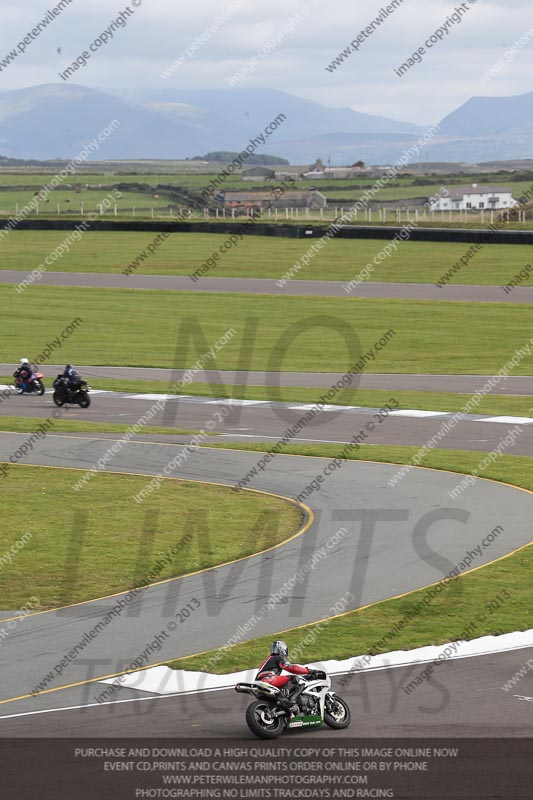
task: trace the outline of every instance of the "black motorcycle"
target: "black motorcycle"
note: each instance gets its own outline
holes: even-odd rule
[[[71,382],[61,374],[59,374],[53,384],[54,391],[53,400],[56,405],[60,407],[66,404],[76,404],[85,409],[89,407],[91,402],[89,395],[90,388],[86,381],[80,379],[73,383]]]

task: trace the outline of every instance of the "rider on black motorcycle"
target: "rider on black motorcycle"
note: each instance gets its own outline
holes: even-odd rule
[[[70,403],[77,404],[82,408],[89,408],[91,403],[89,395],[90,388],[85,380],[83,380],[72,364],[67,364],[63,372],[58,375],[53,384],[54,391],[53,398],[53,402],[60,407]]]
[[[20,379],[23,392],[26,392],[28,383],[33,373],[33,370],[31,365],[27,358],[21,358],[20,361],[19,366],[13,374],[13,377]]]
[[[68,382],[68,389],[74,389],[80,383],[81,379],[80,375],[72,364],[67,364],[63,372],[63,376]]]
[[[282,641],[274,641],[271,646],[270,650],[270,654],[261,665],[255,679],[263,681],[281,689],[285,689],[285,702],[291,704],[291,697],[297,690],[299,682],[295,676],[301,675],[310,675],[313,671],[304,666],[292,664],[288,661],[288,647],[286,643]],[[283,670],[292,674],[290,676],[282,675]]]

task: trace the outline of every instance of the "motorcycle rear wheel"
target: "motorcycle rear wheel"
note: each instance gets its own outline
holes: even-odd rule
[[[45,387],[41,380],[38,379],[34,381],[35,391],[35,393],[39,396],[40,396],[44,395],[45,391]]]
[[[331,729],[339,730],[347,728],[351,722],[351,713],[349,708],[344,700],[336,695],[326,697],[326,704],[324,712],[324,721]]]
[[[267,739],[277,738],[283,732],[285,725],[283,716],[273,717],[269,716],[275,706],[271,703],[263,700],[258,700],[250,704],[246,710],[246,721],[249,728],[253,734],[260,738]]]

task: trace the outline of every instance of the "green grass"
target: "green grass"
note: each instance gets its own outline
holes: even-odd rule
[[[62,340],[49,359],[88,365],[116,365],[148,367],[190,367],[232,328],[237,334],[217,353],[216,362],[206,361],[205,368],[244,369],[241,350],[249,359],[248,369],[273,371],[344,371],[353,364],[352,355],[347,355],[343,331],[351,342],[356,333],[366,353],[392,328],[397,336],[366,365],[366,372],[494,374],[529,340],[532,334],[531,306],[523,305],[327,298],[304,298],[261,295],[216,294],[54,287],[31,287],[19,296],[8,286],[0,286],[4,359],[16,363],[22,352],[36,362],[45,345],[60,335],[75,316],[83,321],[69,338]],[[513,372],[517,375],[531,374],[532,358],[525,358]],[[298,321],[302,325],[298,338],[291,340],[291,326]],[[201,326],[203,341],[196,340],[193,347],[188,339]],[[255,343],[249,332],[254,319],[258,321]],[[30,306],[38,310],[28,326],[27,317]],[[324,328],[314,326],[319,317],[327,318]],[[281,355],[287,345],[285,358],[273,357],[274,347]]]
[[[329,659],[344,659],[352,656],[441,644],[459,638],[467,626],[487,612],[485,606],[506,590],[511,597],[499,606],[473,633],[471,638],[486,635],[497,635],[533,627],[533,608],[531,604],[531,585],[533,578],[533,545],[474,573],[456,579],[397,634],[388,639],[385,646],[378,644],[425,596],[426,590],[415,591],[402,598],[387,600],[332,620],[320,631],[314,624],[283,632],[283,638],[293,652],[300,645],[305,653],[299,659],[305,663]],[[252,640],[231,648],[220,660],[209,665],[209,672],[227,673],[258,665],[266,655],[273,635]],[[533,490],[532,460],[527,458],[502,456],[484,475]],[[422,466],[467,473],[477,466],[480,453],[435,450],[425,457]],[[363,447],[352,459],[399,463],[408,463],[418,448],[396,446],[386,447]],[[284,451],[301,455],[335,457],[340,454],[342,447],[330,445],[319,446],[293,445]],[[173,661],[170,666],[177,669],[206,670],[210,658],[218,651],[212,651],[206,654]],[[236,449],[260,451],[265,447],[243,445]],[[309,637],[307,645],[303,639],[314,631],[314,635]]]
[[[75,421],[54,419],[53,433],[126,433],[131,426],[117,423]],[[38,431],[44,420],[40,418],[11,416],[0,416],[0,431],[31,433]],[[199,431],[176,428],[169,428],[147,425],[140,431],[139,436],[156,434],[175,435],[190,435]],[[207,435],[218,435],[211,433]]]
[[[47,198],[39,203],[39,214],[56,214],[58,205],[62,214],[69,212],[80,213],[80,204],[83,203],[84,213],[88,213],[98,211],[98,204],[108,196],[110,189],[104,188],[98,190],[85,191],[78,193],[72,190],[60,189],[49,193]],[[163,195],[156,199],[148,194],[143,194],[135,192],[123,192],[121,198],[115,199],[110,198],[110,202],[117,205],[117,210],[131,211],[132,207],[161,209],[172,203],[169,198]],[[35,191],[13,190],[15,191],[0,191],[0,212],[4,215],[15,214],[17,205],[20,209],[34,200]]]
[[[443,186],[450,188],[467,185],[473,182],[507,184],[512,187],[514,196],[518,197],[523,191],[531,186],[531,180],[522,174],[522,180],[509,181],[509,176],[496,174],[492,175],[486,173],[479,175],[453,175],[423,176],[432,182],[428,185],[413,185],[419,176],[411,175],[401,175],[389,182],[375,197],[382,200],[432,196]],[[207,168],[203,165],[197,167],[194,173],[181,171],[167,174],[156,174],[148,172],[134,175],[100,174],[85,175],[81,173],[78,178],[79,184],[101,185],[113,185],[119,183],[140,183],[155,186],[159,184],[169,184],[195,190],[199,190],[207,186],[226,165],[222,163],[218,166],[212,163]],[[345,179],[331,178],[314,182],[306,180],[295,180],[294,188],[307,189],[314,185],[328,196],[346,196],[350,199],[359,198],[368,186],[372,186],[377,179],[366,176]],[[43,186],[50,182],[53,172],[48,174],[28,173],[8,174],[0,172],[0,187],[17,186]],[[256,182],[243,181],[238,174],[226,178],[223,186],[248,190],[252,188],[265,189],[279,185],[281,181]],[[278,172],[287,170],[284,166],[278,166]],[[194,165],[190,163],[187,167],[189,171]]]
[[[369,263],[374,267],[369,281],[436,283],[468,249],[469,245],[455,243],[401,242],[394,253],[377,266],[371,263],[387,244],[386,240],[333,240],[313,257],[308,266],[295,273],[295,279],[352,281]],[[248,236],[222,257],[208,277],[247,277],[281,279],[306,252],[313,242],[309,240]],[[142,253],[154,239],[155,233],[117,232],[90,232],[72,245],[69,252],[49,267],[49,271],[120,273]],[[160,244],[156,251],[135,269],[134,275],[191,275],[228,239],[226,235],[174,233]],[[515,245],[486,245],[468,265],[453,277],[452,284],[506,285],[531,259],[529,248]],[[29,272],[45,262],[46,257],[65,240],[66,231],[13,231],[0,242],[0,268]],[[128,278],[124,275],[124,286],[128,287]]]
[[[30,595],[38,597],[40,608],[50,608],[90,599],[139,586],[161,558],[187,534],[191,535],[164,568],[151,578],[152,582],[212,566],[268,548],[288,538],[300,525],[300,511],[292,504],[272,496],[245,492],[237,494],[224,487],[185,481],[167,480],[140,507],[131,499],[146,486],[151,476],[129,476],[98,473],[82,491],[74,492],[72,486],[83,472],[28,466],[12,466],[2,483],[2,528],[0,532],[0,554],[4,554],[28,532],[32,537],[1,572],[0,609],[15,609],[27,603]],[[20,513],[27,504],[30,497],[34,513]]]

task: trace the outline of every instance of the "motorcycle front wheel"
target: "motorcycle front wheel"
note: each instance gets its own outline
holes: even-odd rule
[[[284,728],[284,721],[282,716],[271,716],[275,705],[265,701],[259,700],[250,704],[246,710],[246,721],[249,728],[253,734],[260,738],[267,739],[275,738],[281,734]]]
[[[89,396],[86,392],[82,391],[80,391],[78,395],[78,403],[80,407],[81,408],[85,409],[89,407],[91,403],[90,397]]]
[[[61,407],[65,404],[66,401],[63,392],[59,392],[56,390],[53,395],[53,402],[54,402],[56,406]]]
[[[45,387],[41,380],[35,380],[34,384],[35,388],[35,393],[39,396],[40,396],[44,395],[45,391]]]
[[[339,730],[347,728],[351,722],[351,713],[349,708],[345,701],[337,695],[327,695],[325,704],[324,717],[324,721],[331,729]]]

